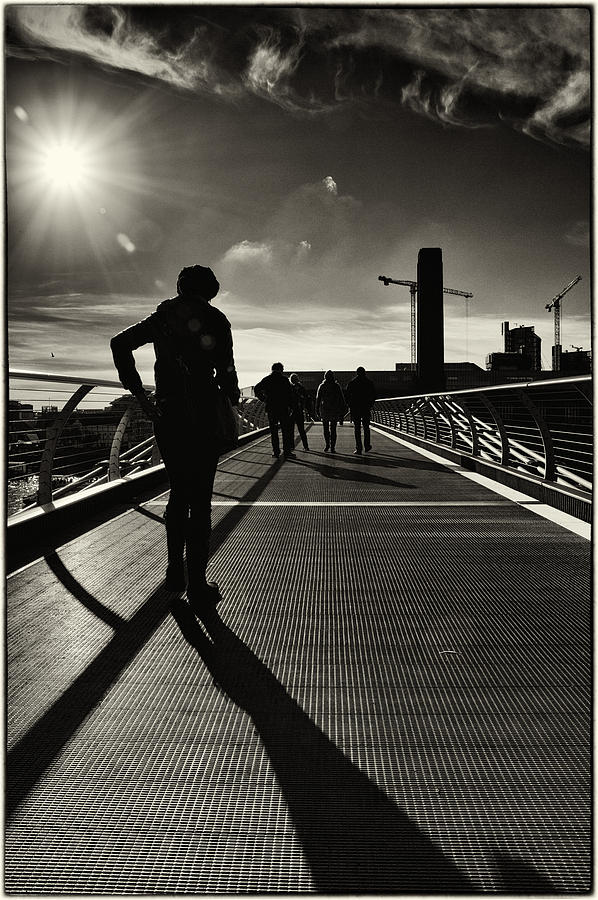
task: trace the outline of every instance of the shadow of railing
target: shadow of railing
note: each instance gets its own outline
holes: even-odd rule
[[[223,622],[214,609],[202,616],[205,632],[188,607],[181,602],[173,607],[173,615],[187,642],[196,649],[217,684],[233,702],[248,713],[263,743],[289,811],[317,890],[324,893],[445,892],[471,892],[473,888],[470,882],[417,825],[327,738],[259,659]]]

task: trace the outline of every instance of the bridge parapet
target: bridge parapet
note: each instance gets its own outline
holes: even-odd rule
[[[589,521],[592,494],[593,454],[592,383],[591,376],[583,376],[467,390],[384,399],[376,402],[372,415],[372,421],[412,442],[432,448],[443,455],[452,457],[504,483],[510,483],[555,506]]]
[[[15,370],[9,370],[8,447],[7,473],[8,479],[8,517],[109,482],[116,484],[124,477],[152,469],[162,463],[153,435],[152,425],[142,412],[136,400],[124,391],[120,382],[62,374]],[[266,426],[267,420],[263,404],[253,396],[253,388],[245,388],[238,409],[240,435],[247,435]],[[143,385],[149,391],[153,386]]]

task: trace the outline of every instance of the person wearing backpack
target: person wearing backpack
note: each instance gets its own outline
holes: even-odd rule
[[[238,405],[240,394],[234,360],[231,327],[225,315],[209,303],[219,292],[220,286],[212,270],[199,264],[182,268],[177,281],[177,296],[163,301],[151,315],[114,336],[109,344],[122,386],[136,397],[148,417],[153,421],[156,440],[170,481],[170,493],[165,513],[168,560],[165,582],[166,590],[182,593],[185,589],[191,605],[201,607],[204,602],[218,600],[218,586],[206,578],[211,528],[211,500],[218,458],[223,449],[218,429],[219,391],[234,405]],[[155,399],[145,394],[132,351],[148,343],[153,343],[155,352]],[[185,579],[185,554],[188,580]]]

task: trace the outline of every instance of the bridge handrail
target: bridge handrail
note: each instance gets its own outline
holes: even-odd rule
[[[438,397],[455,396],[466,394],[486,393],[527,388],[531,389],[552,386],[570,385],[584,382],[591,386],[592,380],[592,375],[584,375],[550,379],[542,379],[520,382],[516,382],[500,385],[492,385],[470,388],[413,394],[407,396],[385,397],[375,402],[395,400],[415,399],[419,398],[424,399],[434,396]]]
[[[440,392],[377,399],[372,411],[372,421],[409,438],[448,449],[545,483],[550,483],[578,497],[591,498],[593,473],[592,376],[584,375]]]
[[[35,493],[25,497],[23,509],[41,506],[67,494],[83,490],[90,486],[120,479],[122,465],[135,466],[134,471],[155,466],[161,462],[150,421],[142,416],[136,400],[126,392],[119,381],[53,372],[42,372],[25,369],[9,368],[9,399],[18,399],[10,387],[21,382],[36,382],[42,385],[70,385],[76,388],[64,403],[65,390],[54,389],[56,407],[47,407],[37,414],[31,411],[31,418],[22,418],[30,410],[8,405],[8,478],[9,486],[20,480],[37,481]],[[113,400],[124,399],[128,402],[112,410],[108,407],[97,411],[106,434],[112,428],[109,446],[104,449],[96,428],[92,427],[88,436],[96,446],[82,453],[72,452],[69,443],[77,442],[77,435],[72,427],[70,437],[65,438],[69,431],[68,423],[81,401],[89,397],[95,388],[108,389]],[[264,405],[253,397],[253,388],[242,388],[238,414],[240,434],[248,434],[266,426]],[[132,421],[136,421],[137,430],[142,432],[128,449],[121,450]],[[41,393],[40,389],[20,387],[21,396],[33,392]],[[14,508],[9,495],[9,516],[22,510]],[[143,384],[144,390],[153,391],[153,385]],[[36,441],[22,440],[22,436],[35,437]],[[61,440],[60,452],[64,456],[56,456]],[[86,426],[95,424],[84,420]],[[24,445],[35,449],[21,449]],[[17,439],[12,443],[11,434]]]

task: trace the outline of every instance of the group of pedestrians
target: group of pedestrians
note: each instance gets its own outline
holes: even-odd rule
[[[134,395],[154,426],[154,433],[170,482],[170,493],[165,513],[168,560],[164,587],[175,593],[186,591],[189,602],[198,611],[219,598],[218,585],[207,580],[211,526],[211,501],[218,458],[224,450],[217,423],[222,396],[237,406],[240,395],[233,354],[231,326],[224,314],[210,304],[221,288],[212,270],[199,264],[181,269],[177,281],[177,296],[161,302],[152,314],[111,338],[111,350],[121,384]],[[270,428],[273,456],[280,457],[279,426],[282,432],[282,449],[285,457],[294,458],[294,429],[296,425],[305,451],[309,449],[305,427],[305,414],[311,417],[310,397],[295,373],[287,380],[282,363],[273,363],[271,372],[255,388],[256,396],[265,402]],[[316,392],[316,414],[322,418],[326,451],[335,452],[337,423],[349,408],[355,429],[356,455],[370,450],[370,411],[375,398],[374,385],[360,366],[344,392],[330,370]],[[132,352],[149,342],[155,346],[155,395],[145,391]]]
[[[348,408],[354,426],[355,442],[355,455],[371,450],[370,427],[370,412],[376,397],[374,384],[366,375],[364,367],[360,366],[356,371],[356,375],[347,385],[344,392],[331,370],[326,371],[324,379],[317,389],[315,405],[316,415],[322,420],[325,444],[324,451],[334,453],[336,449],[337,435],[337,423],[342,422]],[[271,437],[273,457],[280,457],[279,427],[282,433],[283,453],[285,458],[296,458],[294,451],[294,429],[296,425],[304,450],[309,449],[305,428],[305,415],[308,408],[308,394],[297,375],[293,373],[287,380],[282,362],[275,362],[271,368],[271,373],[260,381],[254,388],[256,396],[265,403]]]

